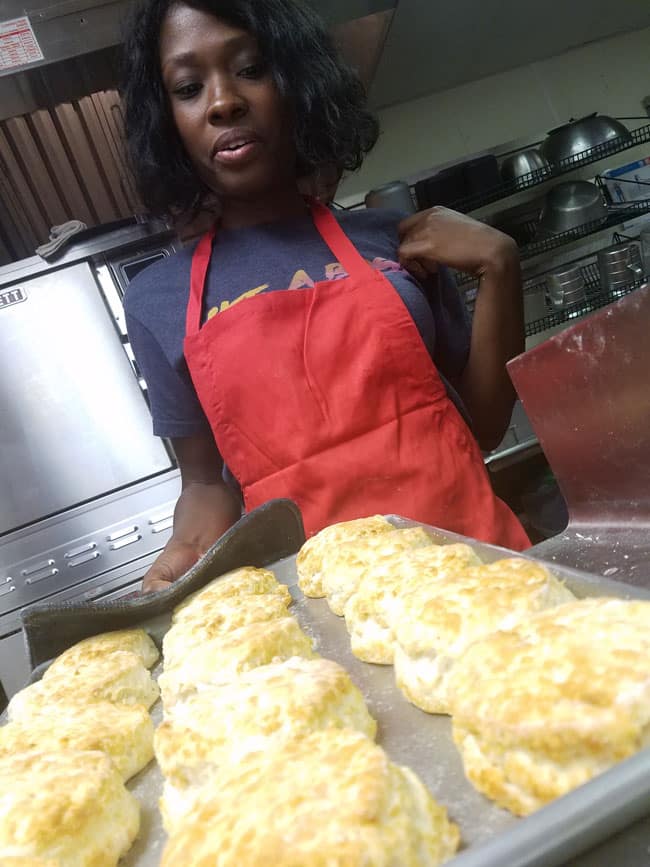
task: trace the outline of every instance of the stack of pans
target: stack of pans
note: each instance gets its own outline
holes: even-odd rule
[[[547,278],[546,283],[549,300],[554,308],[559,309],[586,303],[585,284],[585,279],[579,266],[569,266],[550,274]]]
[[[639,245],[631,242],[624,242],[609,247],[599,252],[598,257],[598,264],[602,289],[615,294],[623,287],[628,286],[643,276],[643,272],[641,252]]]

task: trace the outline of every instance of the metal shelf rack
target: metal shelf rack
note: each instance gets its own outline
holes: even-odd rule
[[[538,229],[538,220],[529,220],[521,224],[520,231],[532,239],[520,245],[520,259],[524,261],[538,255],[549,252],[604,230],[615,227],[627,221],[650,213],[650,199],[610,207],[609,213],[606,219],[590,222],[571,230],[544,238],[535,239]],[[474,276],[457,272],[456,281],[459,288],[468,287],[476,281]]]
[[[647,278],[641,278],[623,286],[619,286],[614,290],[605,290],[601,287],[599,270],[596,262],[589,262],[580,267],[585,280],[585,301],[559,309],[554,308],[548,299],[545,280],[540,281],[526,288],[525,294],[539,292],[543,292],[547,309],[547,315],[534,320],[526,324],[526,338],[543,332],[553,327],[585,315],[609,304],[628,294],[638,288],[645,282]]]
[[[650,123],[629,132],[629,136],[615,138],[575,155],[565,158],[549,168],[537,170],[508,182],[504,182],[489,190],[457,200],[450,207],[455,210],[467,213],[537,186],[550,180],[618,153],[623,152],[639,145],[650,142]]]
[[[597,254],[592,253],[573,264],[579,264],[585,281],[585,299],[579,303],[561,308],[554,307],[549,298],[545,279],[530,281],[524,286],[524,297],[538,295],[544,298],[545,314],[526,323],[525,332],[526,337],[531,337],[563,323],[576,319],[607,305],[640,287],[648,280],[647,276],[639,278],[613,290],[602,289],[600,273],[596,259]],[[474,288],[465,292],[465,301],[468,311],[472,314],[478,289]],[[617,242],[625,239],[624,236],[615,236]]]
[[[590,222],[571,230],[529,242],[520,247],[520,258],[524,260],[553,250],[602,230],[615,227],[628,220],[650,213],[650,199],[627,203],[624,205],[610,206],[609,213],[605,219]],[[534,231],[538,231],[536,223]]]

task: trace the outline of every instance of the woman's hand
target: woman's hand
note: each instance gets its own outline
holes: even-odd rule
[[[166,546],[148,570],[143,579],[142,593],[144,594],[168,589],[171,584],[187,572],[200,558],[204,552],[192,544],[177,540],[172,536]]]
[[[142,594],[164,590],[189,570],[211,546],[219,538],[238,520],[241,514],[241,506],[221,477],[223,463],[211,434],[207,433],[172,440],[182,479],[182,491],[175,507],[173,533],[163,550],[143,577]]]
[[[517,246],[511,238],[495,229],[464,215],[443,207],[436,207],[409,217],[400,223],[398,231],[400,239],[399,256],[401,265],[420,281],[437,271],[438,265],[444,265],[480,278],[488,271],[501,269],[509,262],[518,262]]]
[[[240,517],[240,508],[233,495],[224,482],[219,481],[211,484],[191,483],[184,488],[175,508],[173,533],[166,546],[148,570],[143,579],[142,593],[155,592],[166,589],[188,571],[205,553]]]

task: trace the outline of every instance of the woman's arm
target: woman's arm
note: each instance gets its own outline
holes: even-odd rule
[[[176,439],[172,442],[181,472],[182,491],[175,507],[173,533],[166,546],[144,576],[142,592],[147,593],[165,589],[187,571],[227,529],[239,519],[242,509],[234,494],[222,479],[223,462],[210,432]]]
[[[496,447],[502,439],[509,425],[516,394],[506,368],[507,361],[525,350],[525,335],[521,273],[516,243],[503,234],[504,243],[495,251],[495,257],[480,276],[479,288],[472,324],[471,348],[468,362],[459,382],[459,392],[469,411],[475,425],[479,442],[484,449],[490,450]]]
[[[484,224],[445,208],[438,207],[412,216],[400,224],[400,261],[419,281],[435,271],[440,263],[469,273],[479,278],[479,289],[473,320],[470,354],[463,374],[455,385],[471,416],[475,433],[482,448],[490,449],[498,445],[508,427],[516,395],[506,370],[506,362],[525,349],[522,283],[517,246],[511,238]]]

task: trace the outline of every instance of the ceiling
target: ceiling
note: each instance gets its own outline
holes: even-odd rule
[[[535,61],[560,54],[571,48],[618,34],[650,26],[650,0],[549,0],[535,4],[521,0],[399,0],[371,88],[371,100],[376,107],[382,107],[445,89]],[[650,93],[650,65],[647,88]]]
[[[650,26],[650,0],[546,0],[544,6],[520,0],[307,0],[323,15],[366,82],[371,82],[370,93],[372,104],[378,108],[402,102],[556,55],[574,47],[620,33]],[[4,16],[28,13],[46,58],[43,63],[0,72],[0,117],[9,117],[34,110],[52,99],[75,98],[78,88],[106,87],[106,60],[103,53],[114,51],[126,8],[131,0],[0,0]]]

